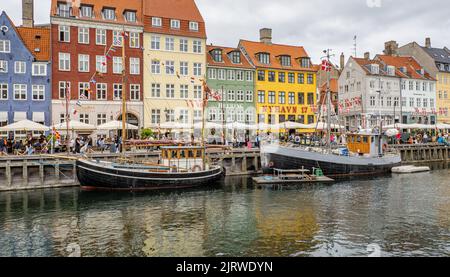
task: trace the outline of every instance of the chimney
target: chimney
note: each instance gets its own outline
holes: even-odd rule
[[[385,42],[385,50],[383,51],[385,55],[391,55],[389,56],[397,55],[398,50],[399,46],[397,42],[393,40],[391,41]]]
[[[25,27],[33,27],[34,25],[34,0],[22,0],[22,14],[23,24],[21,24]]]
[[[431,48],[431,38],[426,38],[425,45],[426,48]]]
[[[268,28],[264,28],[260,30],[260,41],[265,44],[270,45],[272,44],[272,29]]]
[[[345,58],[344,53],[341,53],[340,58],[340,70],[343,70],[345,66]]]
[[[364,59],[369,60],[370,60],[370,52],[365,52],[364,55]]]

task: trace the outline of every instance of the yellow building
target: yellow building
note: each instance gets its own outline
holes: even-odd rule
[[[260,31],[261,37],[261,42],[256,42],[241,40],[239,46],[247,57],[256,68],[255,89],[255,94],[257,114],[257,123],[276,124],[289,121],[305,124],[316,123],[315,113],[317,97],[316,93],[317,89],[316,82],[318,67],[313,65],[303,47],[273,44],[271,40],[271,29],[263,29]]]
[[[204,21],[196,5],[194,0],[177,1],[173,0],[154,0],[144,2],[144,22],[145,26],[144,41],[144,103],[145,127],[156,130],[167,121],[183,125],[191,125],[202,118],[202,82],[205,78],[206,70],[206,34]]]
[[[438,80],[436,89],[437,93],[437,99],[436,103],[438,115],[438,122],[450,124],[450,64],[448,64],[448,72],[439,72],[437,75],[437,80]],[[450,51],[449,54],[450,57]]]

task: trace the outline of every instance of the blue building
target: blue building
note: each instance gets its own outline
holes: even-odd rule
[[[29,27],[16,27],[6,13],[2,12],[0,19],[0,126],[4,126],[25,119],[31,120],[48,126],[51,125],[51,85],[50,78],[51,74],[50,57],[50,26],[42,27],[27,26]]]

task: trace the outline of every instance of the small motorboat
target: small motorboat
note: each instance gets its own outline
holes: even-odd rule
[[[392,173],[401,174],[410,174],[414,173],[427,172],[431,171],[431,168],[426,166],[419,167],[417,166],[399,166],[401,167],[396,167],[392,168]]]

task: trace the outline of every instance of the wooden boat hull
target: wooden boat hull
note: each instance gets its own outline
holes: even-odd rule
[[[223,170],[219,167],[206,171],[185,173],[171,173],[155,172],[140,170],[131,170],[115,168],[106,165],[102,163],[98,163],[91,161],[79,160],[77,163],[77,177],[83,190],[91,190],[113,191],[117,190],[130,191],[161,190],[171,190],[193,188],[210,185],[219,180],[223,177]]]

